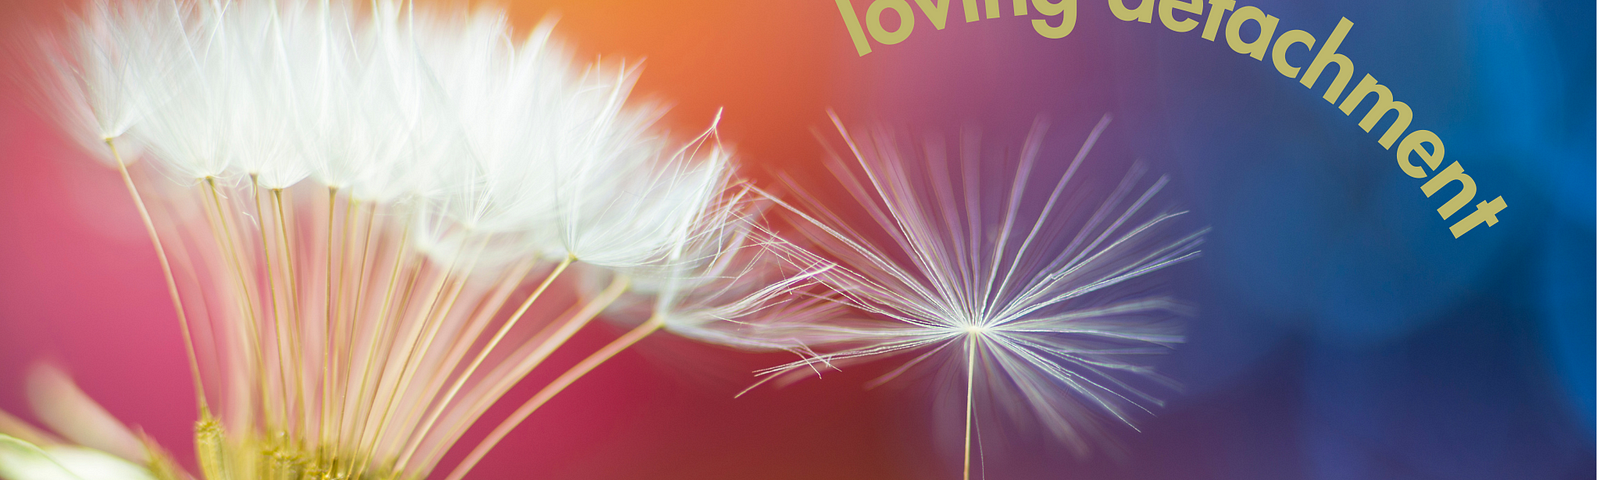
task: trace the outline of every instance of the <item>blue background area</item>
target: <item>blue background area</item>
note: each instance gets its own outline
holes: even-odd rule
[[[1124,457],[986,466],[992,478],[1077,478],[1358,479],[1595,478],[1595,4],[1591,2],[1439,1],[1253,2],[1279,20],[1278,33],[1300,28],[1324,41],[1342,16],[1355,24],[1339,50],[1356,64],[1350,87],[1370,73],[1415,111],[1412,127],[1436,131],[1447,146],[1446,164],[1460,162],[1477,183],[1478,198],[1447,222],[1434,212],[1458,187],[1427,199],[1377,140],[1388,119],[1370,134],[1356,126],[1367,105],[1349,117],[1321,98],[1334,67],[1310,90],[1263,62],[1232,51],[1220,33],[1215,43],[1153,23],[1118,22],[1103,1],[1080,1],[1077,30],[1060,41],[1041,38],[1021,17],[960,23],[959,2],[951,2],[952,24],[937,32],[924,21],[908,40],[840,63],[840,113],[949,131],[948,118],[976,122],[1002,139],[1016,138],[1038,112],[1051,116],[1065,139],[1060,162],[1102,112],[1117,116],[1096,154],[1101,158],[1141,158],[1172,175],[1184,201],[1214,228],[1201,262],[1177,270],[1179,295],[1200,305],[1188,342],[1167,360],[1167,370],[1186,384],[1186,392],[1137,434],[1123,435]],[[1509,205],[1493,227],[1479,226],[1458,240],[1447,229],[1480,202],[1499,196]],[[1304,66],[1312,55],[1297,46],[1290,63]]]

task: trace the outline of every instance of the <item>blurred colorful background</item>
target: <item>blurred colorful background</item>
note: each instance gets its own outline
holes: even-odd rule
[[[1065,161],[1103,113],[1116,118],[1091,158],[1124,164],[1136,158],[1173,177],[1178,197],[1214,229],[1201,260],[1170,272],[1177,295],[1198,306],[1188,340],[1161,368],[1186,386],[1159,415],[1115,436],[1118,453],[1078,460],[1050,444],[1013,445],[983,465],[993,479],[1556,479],[1595,478],[1596,301],[1595,3],[1488,0],[1253,1],[1287,28],[1324,37],[1343,16],[1356,25],[1339,49],[1414,109],[1413,125],[1437,131],[1484,192],[1503,196],[1510,206],[1496,223],[1456,239],[1377,139],[1311,91],[1260,62],[1196,35],[1114,18],[1104,1],[1079,1],[1076,29],[1064,39],[1035,34],[1027,17],[1002,17],[933,29],[923,18],[907,40],[858,57],[835,2],[827,0],[690,0],[682,1],[514,1],[504,5],[522,29],[555,11],[559,30],[582,54],[646,59],[639,93],[676,105],[668,120],[680,132],[699,131],[723,108],[720,130],[760,183],[785,172],[802,183],[826,181],[815,130],[829,136],[828,107],[853,125],[879,121],[917,131],[953,132],[978,125],[989,142],[1018,142],[1035,115],[1048,115],[1059,138],[1051,161]],[[960,454],[919,385],[865,391],[871,366],[734,398],[752,370],[787,358],[745,355],[659,335],[595,371],[534,415],[476,470],[475,478],[624,479],[925,479],[958,477]],[[26,416],[25,371],[37,360],[61,364],[117,417],[141,428],[192,465],[191,423],[196,414],[178,331],[155,257],[115,173],[90,161],[28,105],[14,77],[0,86],[0,409]],[[12,50],[28,29],[52,25],[71,4],[37,0],[0,0],[0,34]],[[620,333],[596,322],[556,360],[569,363]],[[20,72],[15,52],[3,52],[0,72]]]

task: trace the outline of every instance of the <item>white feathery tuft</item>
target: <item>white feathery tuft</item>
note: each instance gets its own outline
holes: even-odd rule
[[[808,323],[833,316],[839,304],[817,296],[817,278],[831,266],[791,270],[768,245],[773,240],[770,232],[760,224],[761,216],[771,204],[755,189],[747,185],[734,186],[691,230],[685,232],[660,262],[626,269],[635,282],[631,291],[614,305],[613,312],[619,318],[651,318],[661,323],[662,329],[687,338],[749,350],[802,350],[804,345],[768,341],[776,335],[751,331],[785,323]]]
[[[662,138],[641,138],[635,135],[613,136],[600,127],[577,132],[576,145],[567,146],[570,154],[558,155],[560,178],[573,180],[555,187],[561,246],[570,255],[592,265],[613,268],[638,267],[661,261],[687,236],[706,209],[710,208],[728,187],[732,172],[729,166],[731,153],[718,142],[707,141],[711,131],[684,147],[674,150]],[[649,123],[647,118],[600,112],[596,127],[642,126]],[[617,103],[626,93],[626,86],[619,81],[605,97],[606,104]],[[605,162],[584,162],[581,152],[597,151]],[[618,171],[635,172],[630,175],[616,175]],[[617,75],[631,78],[630,72]],[[593,86],[591,91],[605,92]]]
[[[1147,361],[1181,341],[1177,302],[1127,286],[1171,265],[1196,258],[1204,231],[1171,233],[1183,212],[1156,207],[1156,199],[1168,179],[1146,180],[1143,167],[1135,166],[1111,193],[1096,200],[1077,172],[1110,118],[1101,120],[1046,196],[1030,192],[1046,129],[1043,120],[1035,124],[1020,152],[1020,162],[1008,187],[997,195],[980,191],[984,175],[979,166],[999,160],[980,160],[975,138],[963,138],[955,164],[947,160],[946,143],[934,137],[913,148],[892,130],[880,129],[868,135],[851,135],[835,115],[833,119],[857,168],[833,156],[835,173],[871,222],[859,227],[814,198],[806,198],[806,208],[788,206],[797,215],[795,239],[772,244],[792,264],[812,269],[827,264],[816,279],[865,315],[756,331],[815,349],[810,358],[762,371],[767,379],[808,375],[826,368],[892,357],[910,358],[872,384],[888,382],[919,366],[940,366],[963,374],[967,406],[967,474],[971,471],[972,430],[979,399],[998,398],[990,405],[1040,425],[1083,455],[1100,423],[1095,411],[1132,426],[1135,412],[1146,412],[1162,403],[1149,389],[1173,384],[1150,369]]]
[[[157,40],[140,28],[153,24],[160,14],[145,5],[94,3],[86,14],[70,18],[76,34],[63,38],[47,36],[40,38],[41,46],[47,55],[48,76],[55,86],[46,90],[55,104],[51,111],[64,128],[73,133],[93,152],[104,152],[103,141],[123,136],[134,123],[139,111],[133,82],[142,75],[135,68],[160,68],[159,64],[148,57],[158,51],[149,44]]]
[[[64,40],[49,40],[51,97],[71,133],[111,148],[137,143],[148,148],[150,161],[122,171],[159,253],[187,343],[202,413],[196,439],[205,478],[377,478],[425,478],[476,420],[593,318],[640,284],[630,281],[646,267],[704,268],[703,259],[684,260],[684,249],[723,245],[734,207],[721,203],[732,182],[732,154],[708,133],[683,143],[656,127],[662,108],[628,101],[640,67],[623,61],[575,62],[546,21],[524,37],[514,37],[503,14],[487,9],[466,16],[394,0],[349,3],[324,0],[248,1],[97,0]],[[569,298],[565,271],[576,262],[607,273],[610,284],[588,296]],[[718,314],[728,317],[752,310],[798,284],[750,289],[753,276],[729,279],[759,296]],[[135,185],[162,174],[178,186],[157,190],[149,215]]]

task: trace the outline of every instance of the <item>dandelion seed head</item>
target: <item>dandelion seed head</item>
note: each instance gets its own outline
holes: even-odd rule
[[[830,165],[868,222],[852,222],[798,188],[800,201],[788,207],[798,217],[788,241],[772,243],[792,265],[828,265],[816,277],[841,302],[858,309],[859,315],[768,331],[815,350],[808,358],[760,372],[770,379],[811,375],[821,366],[836,367],[890,357],[907,359],[873,384],[891,381],[915,368],[949,368],[968,377],[968,399],[994,398],[983,410],[1008,411],[1023,424],[1038,424],[1083,455],[1105,420],[1133,425],[1135,412],[1149,412],[1162,403],[1150,390],[1172,387],[1172,382],[1149,369],[1147,360],[1181,342],[1176,303],[1149,290],[1158,284],[1148,274],[1196,257],[1204,231],[1173,233],[1182,211],[1162,207],[1157,199],[1167,179],[1148,180],[1143,167],[1136,165],[1110,193],[1097,198],[1079,170],[1107,121],[1102,120],[1075,156],[1050,156],[1067,164],[1047,190],[1035,184],[1047,124],[1037,122],[1014,159],[980,158],[975,136],[964,138],[952,148],[937,137],[917,143],[886,127],[851,134],[834,117],[845,144]],[[1008,187],[990,192],[983,176],[1001,161],[1016,161]]]
[[[705,256],[723,244],[736,209],[721,208],[732,183],[732,153],[709,131],[685,143],[657,126],[663,107],[630,99],[640,63],[614,60],[578,63],[545,21],[526,36],[514,36],[502,12],[485,9],[466,15],[392,0],[357,3],[320,1],[194,2],[183,0],[97,1],[49,53],[48,75],[65,127],[83,138],[144,146],[150,159],[134,171],[120,168],[156,246],[191,357],[202,414],[195,438],[206,478],[234,478],[425,478],[474,422],[558,347],[650,270],[668,281],[640,290],[673,331],[712,331],[716,321],[746,314],[775,295],[737,288],[714,294],[701,288],[720,282],[743,283],[749,276],[708,276]],[[570,309],[534,303],[573,263],[608,275],[607,285]],[[148,215],[137,184],[153,173],[175,180],[152,190],[156,215]]]

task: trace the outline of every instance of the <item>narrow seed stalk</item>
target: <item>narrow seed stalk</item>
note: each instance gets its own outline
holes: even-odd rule
[[[203,416],[209,409],[189,324],[172,269],[157,231],[143,200],[133,181],[126,165],[115,145],[115,140],[108,137],[105,141],[117,164],[119,173],[134,203],[157,255],[179,323],[188,363],[191,369],[198,404]]]
[[[604,361],[659,327],[659,317],[652,317],[652,321],[647,322],[588,358],[553,382],[519,409],[486,438],[447,476],[445,480],[460,480],[515,426],[566,386]],[[536,365],[618,298],[627,286],[628,280],[620,275],[603,291],[565,324],[552,338],[545,341],[532,357]]]
[[[972,432],[975,413],[973,392],[977,349],[976,347],[977,333],[973,332],[968,334],[967,348],[968,352],[966,392],[966,419],[964,451],[964,461],[963,476],[964,480],[970,480],[971,474],[971,460]]]

